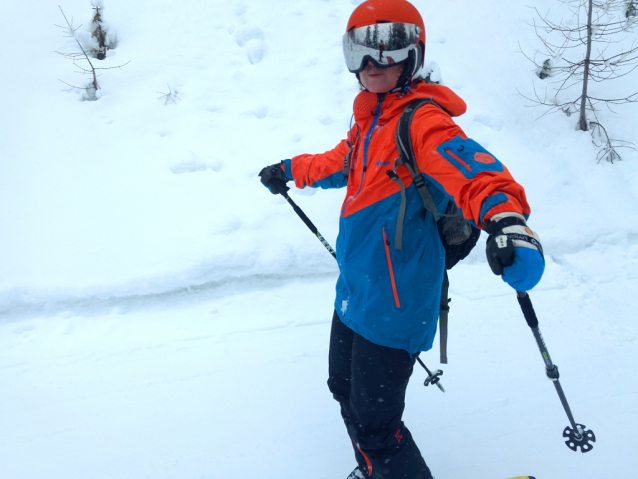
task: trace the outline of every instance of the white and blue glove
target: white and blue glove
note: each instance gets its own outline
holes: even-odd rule
[[[543,275],[545,264],[542,247],[538,235],[528,228],[524,217],[517,213],[501,213],[493,216],[484,227],[489,234],[486,249],[488,262],[494,274],[501,275],[504,281],[517,291],[529,291],[537,285]]]

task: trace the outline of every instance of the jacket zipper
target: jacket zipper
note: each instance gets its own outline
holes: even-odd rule
[[[390,243],[387,238],[385,226],[382,229],[383,234],[383,238],[386,255],[390,278],[394,297],[395,303],[397,308],[400,308],[400,304],[395,280],[393,270],[390,252],[390,248],[389,247]]]
[[[359,189],[351,199],[346,203],[344,205],[341,211],[341,216],[343,217],[346,208],[358,195],[361,192],[367,167],[367,157],[368,147],[372,137],[375,128],[381,113],[381,104],[385,98],[385,94],[377,94],[377,105],[374,114],[373,122],[365,137],[363,148],[363,166]],[[352,157],[351,160],[353,166],[356,157]]]
[[[445,148],[444,151],[446,152],[462,165],[470,172],[472,171],[472,168],[463,160],[458,156],[449,148]]]

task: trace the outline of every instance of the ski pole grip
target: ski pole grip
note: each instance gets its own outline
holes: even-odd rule
[[[527,323],[530,328],[536,328],[539,324],[529,296],[526,292],[517,291],[517,298],[522,310],[524,316]]]

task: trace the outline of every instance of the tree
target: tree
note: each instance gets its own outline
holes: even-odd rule
[[[568,115],[579,113],[577,129],[584,131],[592,131],[594,142],[602,147],[599,158],[612,161],[620,159],[617,148],[630,147],[628,142],[610,139],[598,118],[599,105],[606,105],[611,111],[611,106],[638,102],[638,91],[623,95],[606,96],[602,85],[596,85],[626,76],[638,67],[638,46],[633,42],[628,48],[626,39],[635,23],[630,12],[636,10],[633,1],[621,0],[558,0],[571,11],[571,17],[556,23],[535,9],[541,24],[533,23],[537,35],[544,47],[543,60],[538,62],[539,52],[532,58],[528,57],[537,67],[536,74],[541,79],[550,79],[551,86],[542,99],[535,90],[534,104],[549,107],[548,112],[562,111]]]
[[[107,36],[106,32],[101,28],[102,21],[100,11],[103,8],[101,0],[94,0],[94,5],[93,7],[96,12],[92,23],[95,27],[91,34],[91,38],[94,38],[98,46],[96,49],[82,44],[77,33],[81,26],[73,28],[73,18],[70,22],[61,7],[59,8],[65,20],[66,26],[55,25],[66,31],[66,37],[73,38],[79,51],[68,52],[56,52],[64,57],[73,60],[73,65],[81,70],[80,73],[90,75],[92,79],[89,84],[83,87],[75,86],[61,80],[65,84],[69,86],[71,90],[79,89],[85,91],[86,95],[85,99],[93,101],[97,99],[97,92],[100,88],[98,81],[98,70],[118,69],[130,62],[113,67],[99,68],[95,67],[91,59],[91,55],[100,60],[106,58],[106,51],[111,47],[106,43]],[[78,60],[85,60],[88,64],[88,68],[77,63]]]
[[[106,58],[106,53],[110,47],[107,44],[107,32],[103,29],[102,24],[103,24],[101,12],[99,11],[103,8],[100,4],[93,6],[95,13],[92,21],[92,25],[94,25],[94,29],[92,32],[92,36],[98,44],[97,48],[93,50],[95,50],[96,57],[98,60],[102,60]]]
[[[406,29],[405,24],[400,23],[396,23],[391,26],[390,44],[388,48],[390,50],[396,50],[401,46],[407,44],[408,37]]]

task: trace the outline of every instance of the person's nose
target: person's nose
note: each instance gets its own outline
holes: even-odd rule
[[[365,68],[365,69],[371,72],[375,72],[379,70],[369,59],[368,61]]]

